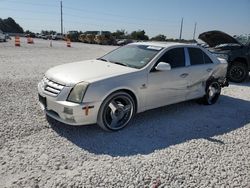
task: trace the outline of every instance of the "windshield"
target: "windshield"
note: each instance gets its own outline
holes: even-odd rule
[[[151,46],[147,45],[128,45],[123,47],[122,47],[115,50],[100,58],[98,59],[101,60],[106,61],[112,63],[120,64],[121,65],[139,69],[143,67],[153,59],[162,49],[162,47]]]
[[[250,34],[246,35],[247,34],[244,35],[234,36],[236,40],[240,42],[241,44],[248,45],[250,44]]]

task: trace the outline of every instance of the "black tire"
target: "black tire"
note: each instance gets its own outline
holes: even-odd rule
[[[97,124],[103,129],[107,131],[117,131],[125,127],[130,121],[134,115],[135,113],[135,102],[134,100],[128,93],[124,92],[116,92],[107,97],[102,104],[99,111],[98,116]]]
[[[207,82],[205,91],[206,93],[203,98],[203,100],[202,98],[203,104],[207,105],[211,105],[216,103],[219,98],[221,91],[221,87],[217,80],[211,80]]]
[[[243,63],[239,62],[235,62],[229,67],[228,72],[228,79],[233,82],[240,83],[242,82],[246,79],[248,75],[248,71],[247,66]]]

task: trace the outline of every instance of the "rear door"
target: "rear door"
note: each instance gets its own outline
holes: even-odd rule
[[[188,55],[189,61],[188,59],[189,64],[187,72],[188,72],[189,76],[188,75],[187,94],[186,99],[191,99],[203,96],[205,92],[205,86],[206,82],[211,75],[215,67],[215,65],[210,58],[204,51],[197,47],[188,47],[185,49]]]
[[[146,92],[147,108],[154,108],[178,102],[185,100],[187,85],[187,79],[188,75],[187,73],[187,69],[185,65],[185,57],[184,48],[180,47],[175,48],[171,49],[166,52],[162,56],[156,63],[149,73],[148,76],[148,84]],[[161,62],[169,63],[171,66],[171,70],[163,71],[158,71],[154,68]]]

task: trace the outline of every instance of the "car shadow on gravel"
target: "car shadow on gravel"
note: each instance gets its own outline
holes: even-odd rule
[[[165,149],[170,146],[182,143],[194,139],[205,139],[214,144],[226,144],[224,141],[213,137],[227,133],[244,126],[250,122],[250,102],[243,100],[222,95],[217,103],[217,104],[209,106],[200,105],[193,101],[186,102],[168,106],[149,111],[139,114],[132,120],[131,124],[121,131],[115,132],[106,132],[102,130],[96,125],[75,127],[63,124],[48,117],[48,120],[53,130],[55,130],[60,136],[64,137],[84,150],[88,151],[88,152],[100,155],[104,154],[112,156],[128,156],[140,154],[149,154],[157,150]]]

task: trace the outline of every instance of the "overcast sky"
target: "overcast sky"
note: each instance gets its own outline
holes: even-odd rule
[[[169,38],[178,38],[180,31],[180,25],[182,17],[184,18],[183,31],[183,38],[192,40],[195,22],[197,22],[197,35],[202,32],[210,30],[221,30],[232,35],[237,34],[246,34],[250,33],[250,0],[121,0],[63,0],[63,9],[64,29],[66,32],[70,30],[79,30],[83,31],[92,30],[107,30],[114,31],[118,29],[124,29],[129,32],[143,28],[150,37],[160,34],[164,34]],[[43,30],[55,30],[60,32],[60,0],[0,0],[0,18],[12,17],[26,30],[30,30],[36,32]]]

